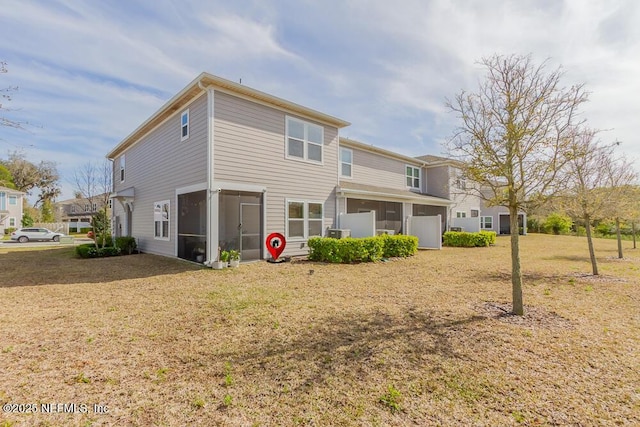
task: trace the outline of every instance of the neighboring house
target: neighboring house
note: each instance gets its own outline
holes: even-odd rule
[[[436,223],[438,244],[442,233],[449,227],[451,206],[459,202],[451,199],[450,182],[454,168],[442,169],[444,161],[409,157],[338,136],[339,130],[349,125],[346,121],[213,75],[202,73],[115,147],[107,156],[113,163],[112,221],[115,236],[135,236],[142,251],[192,260],[215,261],[220,250],[239,249],[243,261],[268,257],[264,238],[273,232],[283,233],[288,241],[284,256],[308,253],[307,240],[314,236],[323,236],[360,214],[372,219],[372,232],[414,233],[416,224]],[[480,204],[474,204],[469,209],[480,211]]]
[[[0,235],[4,234],[6,229],[14,229],[21,228],[21,222],[23,214],[23,198],[26,193],[5,187],[0,186]]]
[[[408,234],[406,219],[410,216],[430,216],[441,215],[441,231],[446,230],[446,225],[448,208],[452,203],[445,194],[430,191],[430,183],[428,175],[428,163],[420,159],[406,156],[346,138],[340,138],[339,186],[337,191],[338,201],[338,219],[342,213],[358,213],[375,211],[376,229],[380,232]]]
[[[106,206],[108,215],[110,215],[111,199],[107,199],[103,193],[91,198],[91,200],[83,197],[77,197],[60,201],[54,203],[55,215],[60,222],[69,223],[69,227],[70,231],[80,231],[80,229],[90,227],[93,216],[105,207],[105,199],[108,200]]]
[[[484,199],[479,196],[477,189],[471,186],[477,185],[466,180],[462,174],[459,161],[449,158],[431,155],[417,157],[428,163],[427,170],[427,182],[432,184],[427,190],[432,194],[447,198],[453,202],[449,213],[449,228],[460,229],[467,231],[477,231],[482,230],[495,231],[499,234],[510,234],[510,215],[507,207],[501,206],[488,206]],[[519,213],[519,223],[521,228],[521,234],[526,234],[526,213]]]

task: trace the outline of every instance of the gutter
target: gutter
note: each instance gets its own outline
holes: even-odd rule
[[[199,78],[197,86],[202,90],[207,92],[207,231],[206,250],[208,258],[203,264],[210,267],[215,259],[213,256],[214,247],[212,240],[212,229],[213,225],[212,216],[212,202],[213,180],[213,160],[214,150],[213,146],[214,140],[214,122],[213,118],[214,110],[214,90],[212,86],[204,86]],[[217,248],[217,243],[215,246]]]

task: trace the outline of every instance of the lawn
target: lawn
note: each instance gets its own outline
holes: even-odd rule
[[[591,278],[585,238],[566,236],[529,235],[521,239],[527,315],[523,319],[505,314],[511,296],[509,238],[499,238],[495,247],[420,252],[412,258],[372,264],[330,265],[301,261],[283,264],[253,263],[232,270],[216,271],[152,255],[83,260],[73,258],[71,248],[36,251],[0,251],[2,274],[0,278],[0,402],[31,405],[9,409],[38,411],[31,414],[1,413],[5,425],[167,425],[289,426],[294,425],[640,425],[640,252],[624,241],[626,259],[616,260],[616,241],[597,239],[596,246],[602,277]]]

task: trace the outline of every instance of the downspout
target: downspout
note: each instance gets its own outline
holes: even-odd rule
[[[213,261],[217,258],[217,244],[213,245],[213,238],[212,204],[213,178],[213,157],[214,127],[213,112],[214,114],[214,89],[210,86],[203,86],[202,81],[198,81],[198,87],[202,90],[207,92],[207,235],[206,244],[207,260],[205,260],[204,265],[211,266]],[[216,256],[213,255],[215,250]]]
[[[340,228],[339,219],[339,204],[338,189],[340,185],[340,181],[341,159],[340,160],[341,152],[339,132],[338,128],[337,144],[338,150],[338,158],[336,171],[337,175],[337,184],[335,190],[335,213],[334,228]]]

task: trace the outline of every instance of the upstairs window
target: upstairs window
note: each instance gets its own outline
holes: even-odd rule
[[[9,205],[17,205],[17,196],[13,195],[9,195]]]
[[[125,156],[123,153],[120,158],[119,164],[120,166],[120,181],[123,182],[125,181]]]
[[[407,187],[414,189],[420,189],[420,168],[415,167],[411,166],[406,166],[406,183]]]
[[[189,111],[188,109],[182,113],[181,116],[181,141],[186,141],[189,137],[190,126],[189,119]]]
[[[97,212],[98,208],[97,210],[97,203],[93,203],[92,206],[92,210],[93,212]]]
[[[456,217],[459,218],[466,218],[466,212],[458,211],[456,213]]]
[[[479,210],[475,209],[471,209],[470,214],[471,212],[471,217],[478,217],[479,215]]]
[[[296,158],[322,164],[323,156],[323,127],[287,116],[286,123],[286,158]]]
[[[347,177],[352,178],[352,173],[353,153],[351,149],[341,148],[340,151],[340,173],[342,177]]]
[[[85,204],[84,206],[84,210],[85,212],[89,212],[89,204]]]

